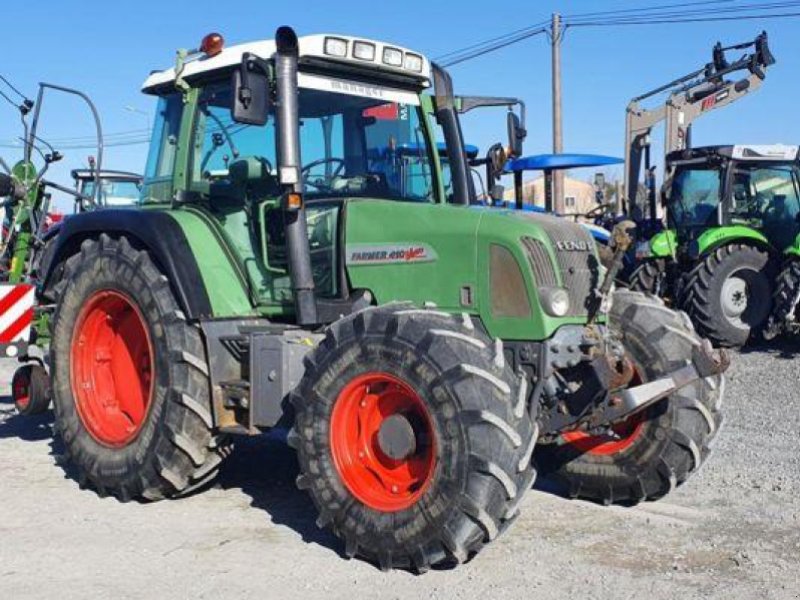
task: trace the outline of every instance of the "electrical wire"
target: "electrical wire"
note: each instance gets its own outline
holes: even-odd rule
[[[0,74],[0,81],[2,81],[24,101],[28,100],[27,96],[20,92],[19,89],[14,86],[7,78]]]
[[[455,55],[460,55],[466,52],[480,48],[484,46],[500,42],[510,37],[526,33],[533,29],[536,29],[546,25],[550,20],[546,20],[538,23],[515,30],[502,35],[493,37],[483,41],[475,43],[465,47],[440,55],[434,58],[434,61],[439,62],[447,59]]]
[[[564,27],[593,27],[612,26],[645,25],[674,24],[685,23],[718,22],[737,20],[761,20],[779,18],[791,18],[800,17],[800,12],[788,12],[790,13],[747,15],[708,17],[697,17],[682,19],[678,18],[672,19],[654,19],[643,21],[629,21],[625,20],[585,22],[577,23],[567,23]]]
[[[517,36],[506,40],[482,47],[471,52],[467,52],[447,60],[441,61],[441,64],[446,67],[453,66],[479,57],[506,47],[524,40],[547,32],[549,28],[541,27],[541,28],[526,32]]]
[[[18,104],[15,102],[7,95],[1,90],[0,91],[0,96],[4,99],[11,105],[15,108],[18,108]]]
[[[771,12],[779,10],[800,7],[800,1],[794,0],[785,0],[780,1],[753,3],[745,5],[717,7],[665,12],[668,8],[680,5],[666,5],[657,11],[649,11],[643,14],[633,14],[621,15],[613,11],[567,16],[563,19],[565,23],[573,25],[588,23],[595,24],[599,22],[614,23],[618,22],[647,24],[668,21],[666,20],[687,21],[696,17],[718,17],[723,20],[723,15],[729,15],[739,13],[753,13],[757,11],[771,11],[758,15],[747,15],[753,18],[757,16],[769,17],[782,16],[782,13]],[[608,15],[608,19],[597,18]]]

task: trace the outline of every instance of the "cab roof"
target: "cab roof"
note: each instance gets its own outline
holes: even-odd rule
[[[425,84],[431,79],[431,63],[423,54],[397,45],[364,38],[335,34],[315,34],[298,38],[300,61],[317,59],[330,64],[332,69],[339,67],[357,67],[365,71],[372,71],[377,75],[381,73],[410,76]],[[227,68],[240,64],[244,53],[251,53],[263,59],[269,59],[276,53],[276,44],[274,40],[265,40],[244,43],[223,48],[221,52],[213,56],[208,56],[195,52],[188,58],[181,75],[186,78]],[[152,72],[144,82],[142,88],[145,93],[153,93],[159,88],[176,80],[175,67]],[[354,57],[356,42],[374,46],[374,60]],[[346,50],[346,56],[334,56],[326,52],[326,40],[336,40],[343,43]],[[403,58],[401,66],[394,66],[386,63],[386,51],[395,50],[401,52]],[[407,55],[421,58],[421,69],[412,71],[404,67]]]
[[[755,144],[751,145],[744,144],[740,145],[717,145],[697,147],[671,152],[667,157],[668,162],[673,162],[715,157],[731,158],[742,161],[791,161],[800,160],[800,146],[796,145],[777,144],[763,145]]]

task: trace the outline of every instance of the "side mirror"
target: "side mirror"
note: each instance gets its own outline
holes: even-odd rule
[[[521,126],[519,116],[513,112],[509,112],[507,116],[508,145],[510,157],[518,157],[522,155],[523,149],[523,142],[527,134],[526,130]]]
[[[269,115],[271,102],[269,80],[269,65],[263,60],[251,54],[247,53],[243,56],[240,68],[233,72],[231,88],[232,92],[231,105],[231,116],[234,122],[252,125],[262,126],[267,123]]]

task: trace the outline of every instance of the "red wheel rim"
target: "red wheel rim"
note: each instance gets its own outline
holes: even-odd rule
[[[633,415],[625,421],[610,427],[615,435],[605,435],[593,436],[583,431],[572,431],[561,434],[562,441],[581,453],[597,456],[608,456],[623,452],[629,448],[641,437],[646,419],[643,411]],[[642,381],[638,370],[635,366],[633,377],[628,385],[639,385]]]
[[[30,379],[22,371],[18,371],[15,375],[12,382],[12,393],[14,401],[18,409],[23,410],[27,408],[30,402]]]
[[[355,378],[344,387],[338,396],[331,417],[330,443],[334,464],[345,486],[363,504],[381,512],[395,512],[412,506],[428,488],[434,472],[436,451],[434,433],[431,418],[427,408],[417,393],[407,384],[398,378],[385,373],[368,373]],[[387,419],[398,414],[412,427],[415,441],[413,453],[401,459],[392,458],[383,451],[379,441],[379,433]]]
[[[136,437],[145,421],[153,391],[153,371],[154,355],[147,327],[139,309],[128,297],[116,291],[106,290],[94,293],[87,301],[80,313],[74,329],[71,347],[71,381],[78,414],[87,431],[100,443],[114,447],[125,446]]]
[[[645,420],[640,413],[621,423],[615,425],[611,428],[618,437],[607,435],[592,436],[582,431],[573,431],[562,434],[562,440],[567,444],[582,453],[599,456],[607,456],[623,452],[633,445],[641,436]]]

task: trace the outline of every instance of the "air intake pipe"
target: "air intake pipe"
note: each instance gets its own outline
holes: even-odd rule
[[[298,91],[298,38],[292,28],[284,26],[278,29],[275,36],[277,49],[275,61],[277,88],[276,107],[277,147],[279,178],[285,198],[290,194],[298,194],[302,197],[303,189],[299,126]],[[284,210],[287,257],[298,325],[313,325],[318,323],[317,309],[307,230],[305,209],[303,205],[293,210]]]
[[[457,204],[470,204],[475,196],[464,147],[463,136],[456,108],[451,77],[444,69],[437,64],[433,64],[434,93],[436,104],[436,120],[442,128],[446,146],[451,175],[453,194],[453,202]]]

